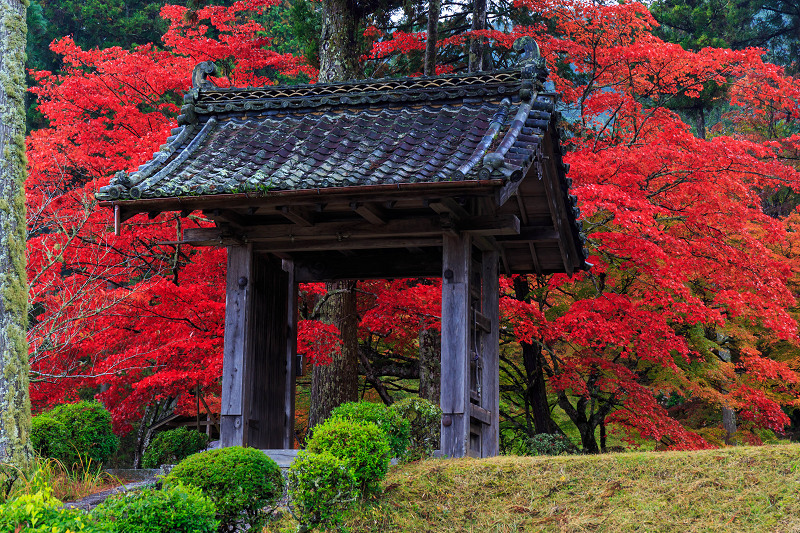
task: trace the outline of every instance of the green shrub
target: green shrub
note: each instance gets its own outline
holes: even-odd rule
[[[0,531],[5,532],[46,533],[108,533],[109,529],[95,524],[89,515],[79,509],[61,509],[62,502],[52,496],[52,489],[48,486],[42,485],[32,492],[6,502],[0,505]]]
[[[176,464],[191,455],[205,449],[208,443],[208,438],[206,434],[180,427],[176,429],[159,433],[149,444],[143,456],[142,464],[143,468],[156,468],[163,464]]]
[[[114,453],[118,446],[120,440],[113,434],[110,413],[98,402],[82,402],[60,405],[49,411],[34,417],[32,422],[31,441],[36,453],[43,457],[58,459],[68,470],[84,470],[90,467],[99,469],[105,460]]]
[[[313,434],[307,444],[307,451],[318,454],[328,452],[339,459],[345,461],[353,471],[357,486],[363,494],[377,491],[379,482],[383,479],[388,471],[390,459],[390,450],[387,437],[384,432],[373,423],[352,421],[339,418],[330,418],[314,428]]]
[[[112,530],[128,533],[212,533],[216,531],[219,524],[215,517],[216,511],[213,502],[197,488],[178,483],[160,490],[150,488],[109,498],[93,510],[92,516],[98,524]]]
[[[517,439],[512,443],[511,452],[516,455],[530,455],[534,456],[543,455],[565,455],[578,454],[579,450],[575,446],[565,435],[559,434],[535,434],[537,435],[522,437]]]
[[[332,528],[340,525],[344,510],[354,502],[358,495],[355,478],[352,470],[347,463],[326,452],[320,454],[304,452],[300,452],[288,471],[288,491],[292,513],[300,525],[298,532],[308,531],[318,526]]]
[[[331,413],[330,418],[337,418],[354,421],[374,423],[386,434],[392,455],[399,458],[403,456],[408,448],[410,435],[410,423],[400,415],[382,404],[371,402],[363,401],[361,402],[349,402],[336,407]]]
[[[230,447],[195,454],[180,462],[165,479],[165,484],[169,485],[179,482],[199,488],[214,502],[220,522],[220,531],[234,531],[238,525],[245,523],[255,529],[266,521],[277,501],[283,495],[283,479],[278,465],[261,451],[252,448]]]
[[[434,451],[439,447],[442,411],[439,406],[425,399],[413,395],[393,404],[390,409],[409,422],[410,426],[410,439],[408,449],[401,459],[405,461],[411,461],[432,456]]]

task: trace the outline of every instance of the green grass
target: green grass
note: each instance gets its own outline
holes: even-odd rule
[[[739,447],[697,452],[643,452],[567,457],[501,457],[490,459],[431,460],[393,468],[384,484],[384,494],[354,510],[347,522],[349,532],[500,532],[523,531],[583,532],[594,531],[623,532],[631,531],[686,532],[783,532],[800,531],[800,445],[774,445],[759,447]],[[277,528],[285,531],[285,522]]]

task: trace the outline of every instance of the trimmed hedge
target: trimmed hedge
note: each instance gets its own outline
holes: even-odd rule
[[[276,503],[283,493],[284,484],[280,469],[276,463],[259,450],[251,448],[229,447],[195,454],[181,461],[164,480],[166,486],[179,482],[201,489],[216,505],[217,517],[220,521],[220,531],[233,531],[244,523],[255,529],[268,519]]]
[[[82,401],[72,404],[63,404],[34,417],[32,421],[31,442],[36,453],[43,457],[57,459],[69,470],[87,470],[91,464],[92,469],[99,469],[102,465],[116,450],[119,445],[119,440],[112,430],[111,415],[99,402]]]
[[[409,445],[410,433],[410,424],[400,414],[393,411],[383,404],[365,401],[359,402],[350,402],[337,406],[331,413],[330,418],[338,418],[348,420],[373,423],[386,433],[392,456],[400,458],[405,454]]]
[[[92,511],[92,517],[107,531],[116,531],[127,533],[213,533],[217,530],[219,523],[215,518],[216,510],[212,501],[197,488],[178,483],[160,490],[150,488],[113,497],[107,499]]]
[[[379,483],[385,476],[388,471],[391,455],[387,437],[385,433],[373,423],[352,421],[339,418],[330,418],[314,428],[312,437],[307,444],[307,452],[321,454],[327,452],[346,463],[353,471],[356,483],[360,491],[364,494],[378,492]]]
[[[143,456],[142,463],[143,468],[156,468],[164,464],[176,464],[192,454],[202,451],[208,446],[208,435],[182,427],[175,429],[159,433],[149,444]]]
[[[309,531],[318,526],[333,528],[341,524],[343,512],[359,497],[352,468],[344,461],[327,452],[318,454],[301,451],[291,466],[288,473],[288,491],[292,513],[299,524],[298,532]]]

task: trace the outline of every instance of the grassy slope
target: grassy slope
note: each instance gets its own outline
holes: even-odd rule
[[[742,532],[800,532],[800,444],[758,447],[740,447],[698,452],[651,452],[572,457],[501,457],[484,460],[434,460],[393,468],[384,484],[384,494],[374,502],[366,504],[347,522],[352,533],[387,531],[420,532],[595,531]]]

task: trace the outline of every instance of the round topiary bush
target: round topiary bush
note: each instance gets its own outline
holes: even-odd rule
[[[161,490],[150,488],[113,497],[107,499],[92,511],[92,516],[99,526],[104,527],[104,531],[117,531],[127,533],[215,533],[219,524],[215,517],[216,510],[212,501],[197,488],[176,483]]]
[[[405,454],[409,444],[410,432],[410,423],[400,415],[382,404],[371,402],[363,401],[361,402],[350,402],[337,406],[331,413],[330,418],[339,418],[349,420],[375,423],[386,434],[392,455],[396,457],[401,457]]]
[[[301,451],[289,469],[288,476],[288,491],[292,513],[299,523],[298,532],[309,531],[318,526],[333,529],[341,523],[343,511],[353,503],[358,496],[355,478],[352,470],[347,463],[326,452],[318,454]]]
[[[208,443],[208,435],[183,427],[159,433],[149,444],[143,456],[142,463],[143,468],[155,468],[164,464],[176,464],[191,455],[205,449]]]
[[[57,459],[69,470],[85,470],[91,467],[99,469],[102,465],[116,450],[120,441],[113,432],[110,413],[98,402],[81,401],[77,403],[60,405],[33,418],[31,436],[31,441],[35,451],[39,456]]]
[[[199,488],[214,502],[220,522],[220,531],[234,531],[238,525],[247,524],[251,529],[255,530],[268,519],[277,501],[283,494],[283,480],[280,469],[274,461],[257,449],[237,447],[229,447],[195,454],[181,461],[169,474],[164,481],[167,486],[179,482]]]
[[[391,455],[387,437],[384,432],[373,423],[352,421],[339,418],[330,418],[314,428],[312,437],[307,444],[307,452],[320,454],[327,452],[345,462],[353,471],[357,486],[362,493],[366,494],[377,491],[379,483],[385,476],[388,470]]]
[[[408,421],[410,425],[410,440],[407,452],[400,458],[405,461],[410,461],[432,456],[439,445],[440,437],[442,411],[439,406],[425,399],[413,395],[391,405],[390,410]]]

